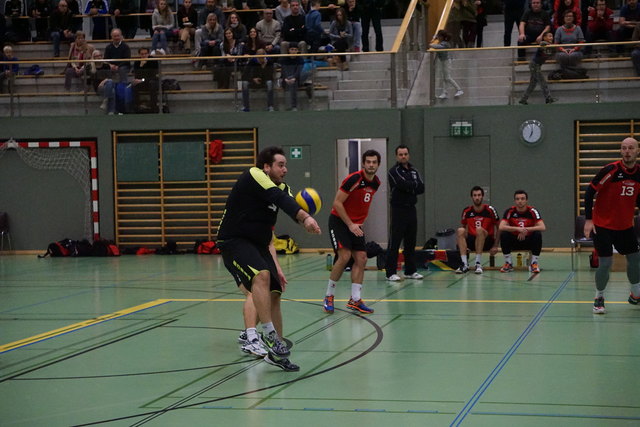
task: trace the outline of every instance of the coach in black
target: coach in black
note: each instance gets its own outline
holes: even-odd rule
[[[291,195],[289,188],[283,181],[287,172],[286,161],[283,150],[279,147],[267,147],[258,154],[256,166],[243,173],[233,187],[227,201],[218,232],[218,241],[225,266],[245,295],[250,292],[264,331],[262,342],[268,353],[264,361],[288,371],[296,371],[300,368],[288,360],[289,350],[282,337],[282,320],[280,308],[280,297],[285,288],[286,280],[277,262],[272,240],[273,230],[279,209],[303,226],[308,233],[320,234],[320,229],[315,219],[302,209]]]
[[[409,162],[409,149],[404,145],[399,145],[395,151],[397,163],[390,169],[388,174],[391,191],[390,203],[391,207],[391,222],[390,241],[388,247],[386,261],[386,276],[388,281],[395,282],[402,280],[397,273],[397,265],[398,253],[401,243],[404,242],[405,273],[403,278],[416,279],[422,279],[423,275],[417,272],[415,260],[415,254],[417,226],[417,214],[416,210],[417,196],[424,193],[424,183],[416,169]]]

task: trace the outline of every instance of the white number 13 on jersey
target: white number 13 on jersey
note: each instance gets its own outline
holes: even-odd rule
[[[633,196],[634,194],[634,187],[632,186],[624,186],[623,184],[622,189],[621,196]]]

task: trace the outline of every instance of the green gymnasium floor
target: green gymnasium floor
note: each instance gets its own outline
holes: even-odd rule
[[[291,359],[302,367],[299,373],[288,373],[241,353],[235,341],[242,326],[240,295],[218,256],[197,255],[102,258],[37,259],[33,256],[0,256],[0,426],[140,425],[161,426],[497,426],[640,426],[640,307],[627,304],[628,288],[625,273],[613,273],[607,296],[608,315],[592,315],[593,272],[589,270],[586,252],[581,254],[573,273],[569,254],[542,253],[542,273],[530,279],[527,272],[456,275],[450,272],[424,271],[425,280],[388,284],[382,272],[367,271],[362,296],[377,312],[361,317],[343,308],[351,288],[347,276],[339,283],[337,313],[328,316],[320,309],[328,278],[324,256],[315,253],[280,257],[289,282],[283,305],[286,337],[294,343]]]

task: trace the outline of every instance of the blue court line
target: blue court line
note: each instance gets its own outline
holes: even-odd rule
[[[574,276],[576,272],[571,272],[569,275],[540,310],[506,353],[488,376],[453,420],[450,426],[459,426],[494,380],[515,353],[543,316]]]
[[[564,414],[542,413],[527,413],[505,412],[477,412],[475,411],[471,414],[478,415],[495,415],[518,416],[544,417],[565,418],[584,418],[601,419],[640,420],[640,417],[636,416],[626,416],[604,415],[573,414]]]

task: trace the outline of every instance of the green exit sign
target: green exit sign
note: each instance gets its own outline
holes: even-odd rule
[[[455,137],[473,137],[473,122],[466,120],[450,120],[450,136]]]

